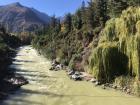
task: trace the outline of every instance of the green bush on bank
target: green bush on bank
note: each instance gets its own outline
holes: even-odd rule
[[[3,29],[5,28],[0,28],[0,80],[3,79],[3,78],[7,72],[7,70],[8,66],[12,63],[11,56],[13,56],[14,51],[15,52],[14,48],[18,47],[20,45],[20,41],[19,38],[18,38],[15,36],[11,35],[5,32],[7,31],[4,31],[3,33]]]
[[[80,54],[74,54],[71,59],[69,63],[69,66],[70,68],[75,70],[75,69],[79,70],[78,69],[76,66],[76,62],[77,63],[82,61],[82,58]]]
[[[91,71],[95,77],[104,82],[108,82],[112,79],[109,77],[113,77],[112,78],[119,75],[127,73],[127,75],[134,76],[140,79],[140,8],[133,7],[129,7],[126,11],[123,11],[122,16],[121,14],[120,18],[114,18],[110,20],[107,22],[105,27],[101,34],[103,34],[102,35],[98,44],[97,48],[93,49],[93,52],[89,59],[91,70]]]
[[[91,70],[90,68],[90,73],[92,73],[99,81],[104,82],[109,82],[117,76],[124,74],[127,74],[127,66],[126,66],[128,62],[128,58],[124,54],[120,52],[118,48],[118,44],[116,43],[103,43],[93,50],[93,52],[89,59],[90,66]]]

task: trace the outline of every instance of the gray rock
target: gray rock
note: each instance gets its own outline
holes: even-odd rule
[[[97,86],[101,84],[99,81],[96,81],[95,84],[95,86]]]
[[[113,85],[112,87],[113,89],[117,89],[117,85]]]
[[[90,80],[90,82],[95,83],[97,82],[97,79],[93,78]]]

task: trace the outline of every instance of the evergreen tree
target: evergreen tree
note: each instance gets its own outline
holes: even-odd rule
[[[84,0],[82,3],[81,10],[82,23],[84,26],[86,23],[86,8]]]
[[[110,6],[109,10],[110,8],[110,12],[112,16],[112,17],[116,17],[120,15],[124,9],[125,10],[128,6],[128,1],[122,0],[110,0],[109,3],[109,8]]]
[[[82,19],[81,15],[82,17],[81,11],[82,10],[78,9],[75,14],[75,16],[73,16],[73,27],[77,29],[81,29],[82,27]]]
[[[127,1],[130,7],[131,6],[140,6],[140,0],[127,0]]]
[[[65,17],[64,23],[66,31],[68,32],[71,31],[72,27],[72,16],[69,12]]]
[[[87,26],[93,28],[97,27],[96,26],[95,15],[95,3],[91,0],[92,1],[88,2],[89,6],[88,6],[87,19]]]
[[[56,27],[57,32],[60,32],[61,30],[61,22],[59,18],[57,21],[57,29]]]
[[[54,14],[51,18],[50,26],[51,28],[55,28],[57,23],[57,20]]]
[[[95,0],[96,10],[96,21],[99,21],[99,26],[103,27],[104,26],[106,21],[107,21],[107,16],[108,18],[107,13],[107,0]]]

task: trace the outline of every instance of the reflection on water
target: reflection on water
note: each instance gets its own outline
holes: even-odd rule
[[[19,48],[19,51],[17,55],[14,59],[13,65],[9,66],[12,68],[15,68],[17,73],[21,74],[22,75],[29,80],[29,84],[24,86],[13,94],[11,94],[7,100],[2,103],[2,105],[104,105],[102,104],[109,105],[139,105],[140,101],[138,98],[119,93],[112,90],[103,90],[97,87],[94,87],[91,83],[85,82],[76,82],[69,79],[66,75],[64,71],[55,72],[53,71],[49,71],[50,66],[50,62],[38,54],[33,48],[29,46],[27,46]]]

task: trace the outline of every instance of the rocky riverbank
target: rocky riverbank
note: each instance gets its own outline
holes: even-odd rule
[[[130,87],[130,85],[129,87],[130,83],[125,85],[121,85],[120,83],[122,82],[119,80],[119,85],[118,82],[117,84],[115,80],[115,82],[106,83],[102,83],[96,79],[96,78],[89,74],[85,72],[76,71],[71,69],[67,66],[64,66],[55,60],[53,62],[52,60],[52,65],[50,69],[52,72],[52,70],[55,71],[64,70],[66,71],[66,75],[68,75],[68,76],[71,80],[78,81],[86,81],[92,83],[93,83],[94,86],[97,86],[102,88],[103,89],[110,89],[108,88],[113,89],[117,91],[120,91],[127,94],[132,95],[137,95],[134,93],[134,89],[130,88],[133,86]]]
[[[3,57],[3,61],[0,66],[1,69],[2,67],[1,71],[0,80],[0,100],[1,100],[5,99],[8,95],[9,93],[13,92],[13,91],[18,89],[19,88],[23,85],[27,84],[28,82],[24,77],[18,74],[16,74],[14,69],[8,67],[13,63],[11,62],[15,59],[11,59],[16,56],[16,52],[18,52],[13,50],[9,51],[9,53],[8,53],[6,58]]]
[[[128,95],[122,92],[111,89],[110,88],[102,89],[101,85],[97,86],[95,86],[92,82],[84,80],[85,81],[76,81],[70,80],[70,79],[66,74],[65,68],[64,66],[64,70],[56,71],[50,71],[49,68],[51,68],[51,64],[50,60],[46,59],[45,57],[38,54],[37,51],[30,46],[25,46],[19,50],[17,55],[14,59],[18,61],[13,62],[15,66],[13,66],[16,70],[17,68],[17,73],[22,75],[23,76],[28,79],[29,83],[29,84],[23,86],[15,92],[12,92],[15,94],[10,94],[7,99],[0,103],[2,105],[67,105],[104,105],[102,104],[109,105],[139,105],[140,101],[140,99],[134,96]]]
[[[0,85],[1,83],[0,88],[0,100],[5,99],[8,95],[9,94],[14,91],[21,87],[23,85],[28,84],[28,82],[25,78],[20,75],[13,73],[8,73],[4,79],[0,81]]]

